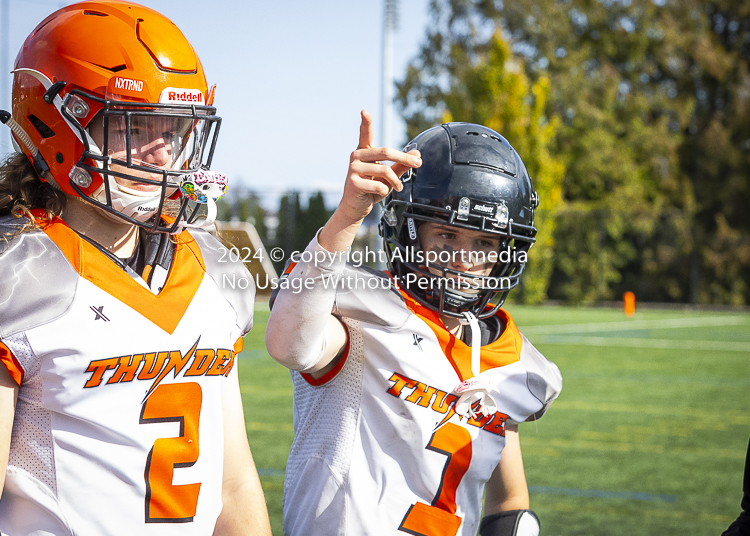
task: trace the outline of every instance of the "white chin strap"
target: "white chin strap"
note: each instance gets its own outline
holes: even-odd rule
[[[213,198],[208,197],[206,203],[208,211],[205,219],[203,219],[193,223],[179,223],[179,228],[194,228],[205,229],[210,227],[214,224],[217,214],[217,205]]]
[[[461,325],[470,325],[471,333],[471,366],[473,377],[464,380],[452,391],[459,396],[455,406],[456,413],[465,417],[477,418],[481,415],[486,417],[494,414],[497,410],[497,405],[490,393],[492,384],[481,377],[480,369],[481,335],[481,330],[476,316],[469,312],[463,312],[465,319],[461,319]]]
[[[129,188],[116,182],[115,178],[109,177],[110,193],[112,201],[112,208],[124,215],[141,222],[146,222],[158,211],[161,197],[161,187],[154,191],[146,191]],[[213,225],[217,215],[217,203],[211,198],[207,198],[208,215],[194,223],[186,223],[182,222],[177,226],[181,228],[207,228]],[[102,203],[106,203],[106,193],[103,185],[91,196]]]
[[[112,208],[116,211],[126,216],[134,219],[140,222],[145,222],[157,212],[159,207],[161,194],[161,187],[155,191],[142,191],[129,188],[117,183],[114,178],[110,176],[107,180],[109,181],[110,192],[112,203]],[[92,196],[99,202],[106,203],[106,194],[104,184],[97,189]]]

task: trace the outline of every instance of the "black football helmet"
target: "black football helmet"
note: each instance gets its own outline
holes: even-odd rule
[[[383,201],[383,212],[379,228],[388,258],[388,267],[404,289],[404,283],[429,277],[429,284],[411,284],[405,289],[419,302],[441,314],[462,318],[465,311],[485,319],[494,314],[504,301],[509,290],[517,286],[525,264],[526,254],[535,241],[537,230],[533,225],[534,211],[538,204],[538,198],[522,159],[506,139],[496,132],[483,126],[467,123],[449,123],[422,132],[404,148],[405,153],[416,148],[421,152],[422,166],[407,172],[402,178],[404,189],[400,192],[393,190]],[[436,264],[426,265],[422,253],[418,232],[418,226],[425,221],[493,234],[500,238],[499,258],[488,277],[462,273]],[[473,286],[456,288],[456,277],[474,282]]]

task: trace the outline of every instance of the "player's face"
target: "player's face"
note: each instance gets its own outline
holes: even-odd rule
[[[130,137],[130,157],[133,164],[160,169],[178,169],[182,143],[192,128],[193,121],[189,119],[169,118],[154,116],[136,116],[131,116]],[[127,130],[124,117],[110,117],[108,130],[107,155],[118,160],[127,160]],[[138,177],[156,180],[160,180],[163,175],[140,170],[134,170],[112,163],[110,169]],[[146,192],[159,190],[159,185],[142,183],[125,179],[120,177],[114,177],[117,182],[129,188]],[[103,147],[104,133],[103,120],[95,118],[89,128],[90,135],[99,147]]]
[[[488,276],[496,263],[488,260],[496,256],[500,246],[500,239],[494,235],[480,231],[460,228],[425,221],[419,228],[418,235],[425,255],[431,252],[430,259],[438,259],[437,264],[456,271],[481,276]],[[436,269],[430,268],[430,272],[441,275]]]

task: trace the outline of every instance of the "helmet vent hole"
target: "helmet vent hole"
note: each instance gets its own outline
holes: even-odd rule
[[[30,115],[29,119],[41,136],[45,139],[55,136],[55,132],[35,115]]]
[[[480,136],[486,138],[488,137],[502,144],[503,143],[501,139],[491,134],[482,133],[474,131],[466,131],[467,136],[468,135],[475,136]]]
[[[85,10],[84,13],[84,15],[88,15],[104,17],[108,16],[108,14],[97,11],[91,10]]]
[[[128,67],[124,64],[117,65],[112,67],[106,67],[106,66],[93,63],[93,65],[97,65],[96,66],[114,73],[121,71],[127,68]]]

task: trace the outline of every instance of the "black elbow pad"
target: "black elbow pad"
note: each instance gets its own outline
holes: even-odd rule
[[[486,516],[482,519],[479,530],[479,536],[538,536],[540,531],[540,522],[533,510],[515,510],[503,512]]]

